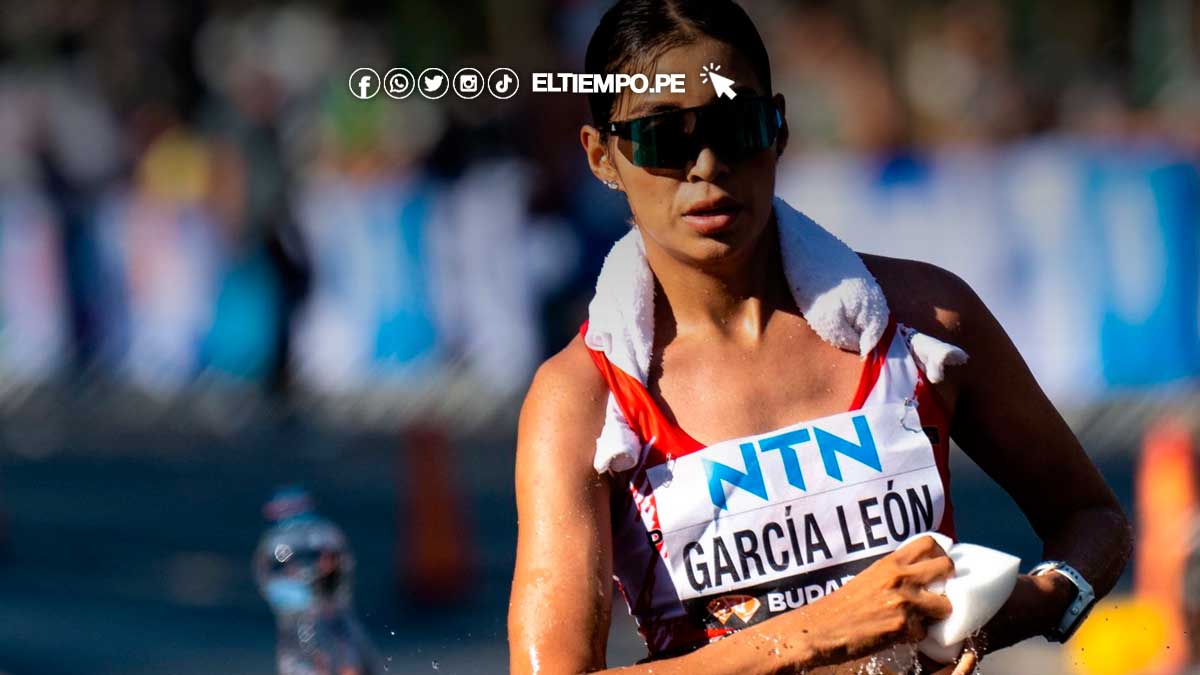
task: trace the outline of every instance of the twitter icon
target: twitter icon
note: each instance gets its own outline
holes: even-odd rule
[[[422,94],[428,99],[433,100],[441,98],[446,94],[450,87],[450,79],[442,69],[434,67],[430,67],[422,71],[418,79],[419,84],[418,88]]]

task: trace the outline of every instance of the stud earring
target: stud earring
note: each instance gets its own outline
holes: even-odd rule
[[[604,185],[610,189],[614,190],[618,189],[618,184],[614,181],[606,180],[603,181]],[[608,163],[608,155],[606,154],[602,156],[601,161],[604,163]]]

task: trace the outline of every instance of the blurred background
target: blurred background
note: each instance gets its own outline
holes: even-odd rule
[[[355,611],[391,673],[505,673],[505,617],[516,533],[512,486],[516,410],[536,364],[567,343],[582,321],[602,256],[626,228],[627,206],[589,174],[576,139],[587,110],[582,96],[529,94],[528,72],[581,71],[586,42],[608,3],[590,0],[325,2],[0,1],[0,672],[10,675],[274,672],[275,618],[255,587],[250,558],[268,524],[261,509],[278,485],[302,483],[322,514],[342,527],[354,556]],[[1067,648],[1034,640],[984,661],[987,673],[1180,673],[1200,659],[1200,563],[1195,554],[1200,352],[1200,3],[1196,0],[849,0],[838,2],[745,0],[769,47],[777,89],[787,96],[792,139],[780,168],[777,192],[861,251],[933,261],[966,279],[995,312],[1138,524],[1138,553],[1117,590]],[[346,78],[357,67],[515,68],[524,91],[511,99],[354,99]],[[1019,553],[1026,569],[1041,558],[1036,538],[1009,498],[959,455],[953,488],[961,538]],[[632,663],[645,652],[623,607],[615,607],[610,664]]]

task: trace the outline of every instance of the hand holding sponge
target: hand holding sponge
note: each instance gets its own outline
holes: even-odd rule
[[[947,536],[937,533],[926,533],[910,539],[905,544],[922,536],[930,536],[944,549],[955,565],[954,575],[945,581],[936,582],[928,587],[929,591],[946,595],[952,606],[952,613],[945,619],[929,626],[926,638],[918,644],[918,649],[927,656],[942,663],[954,661],[960,654],[963,642],[987,623],[1005,603],[1014,587],[1017,580],[1020,558],[979,545],[955,543]]]

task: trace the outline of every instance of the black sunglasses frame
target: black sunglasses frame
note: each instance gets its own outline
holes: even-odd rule
[[[755,96],[741,99],[661,112],[621,121],[609,122],[606,126],[607,131],[625,142],[617,146],[630,162],[642,168],[676,170],[682,169],[697,156],[701,147],[710,147],[724,159],[737,160],[751,153],[770,147],[777,139],[783,123],[782,115],[770,96]],[[695,113],[697,129],[686,134],[679,147],[658,147],[654,140],[649,141],[654,147],[644,152],[637,146],[644,142],[641,137],[653,135],[648,131],[656,120],[685,116]],[[728,136],[718,135],[704,120],[737,109],[745,109],[758,106],[755,128],[731,129],[728,133],[734,136],[732,144]]]

